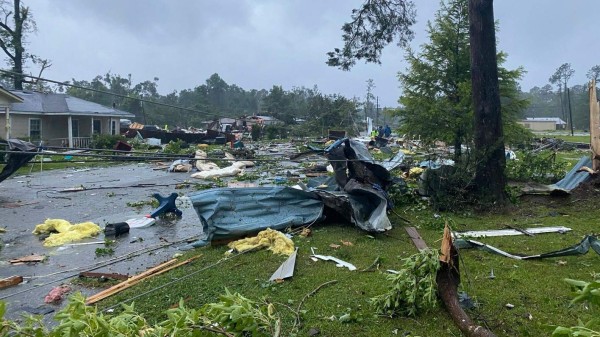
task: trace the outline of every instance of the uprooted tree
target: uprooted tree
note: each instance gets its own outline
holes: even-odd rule
[[[503,203],[506,199],[505,189],[506,183],[504,172],[505,161],[504,152],[504,137],[500,104],[493,5],[493,0],[469,0],[469,39],[470,43],[472,96],[474,113],[474,138],[476,169],[475,178],[476,190],[481,200],[491,203]],[[363,59],[367,62],[379,63],[383,48],[395,40],[399,46],[405,47],[414,34],[410,27],[415,23],[415,13],[413,1],[408,0],[366,0],[360,8],[352,11],[351,22],[342,25],[344,46],[328,53],[327,65],[339,67],[344,70],[349,70],[357,61]]]
[[[0,47],[7,56],[9,63],[12,67],[12,76],[14,89],[23,90],[23,83],[32,83],[37,84],[37,81],[31,81],[25,80],[25,77],[19,75],[24,73],[24,67],[27,60],[30,60],[32,63],[40,66],[39,78],[44,70],[52,65],[49,61],[27,52],[24,47],[26,40],[28,34],[36,31],[36,25],[29,7],[22,5],[20,0],[13,0],[12,2],[7,0],[0,0],[0,13],[3,17],[0,20]]]

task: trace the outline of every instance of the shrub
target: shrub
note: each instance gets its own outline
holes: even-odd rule
[[[114,149],[114,147],[118,141],[124,141],[126,140],[124,136],[120,135],[97,134],[95,134],[92,138],[90,145],[91,148],[98,149]]]
[[[165,146],[163,150],[164,153],[175,154],[180,154],[187,153],[189,150],[189,144],[188,144],[184,141],[180,139],[175,140],[177,141],[171,141],[167,144]]]
[[[509,180],[520,181],[531,181],[541,183],[553,183],[563,178],[566,174],[567,162],[558,160],[556,158],[556,153],[543,152],[535,153],[527,150],[518,156],[518,160],[511,160],[507,161],[506,170],[505,169],[506,175]]]

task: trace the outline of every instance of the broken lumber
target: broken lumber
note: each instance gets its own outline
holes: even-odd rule
[[[95,303],[105,298],[109,297],[130,287],[138,283],[147,278],[155,276],[171,270],[178,267],[189,263],[199,258],[202,255],[199,255],[178,263],[176,263],[178,259],[173,259],[166,262],[160,265],[150,269],[138,275],[132,277],[127,280],[122,282],[99,293],[89,297],[86,301],[86,305],[90,305]]]
[[[7,288],[12,286],[17,285],[23,282],[23,277],[21,276],[11,276],[11,277],[0,279],[0,289],[2,289]]]
[[[12,264],[34,263],[45,261],[45,256],[43,255],[31,254],[33,255],[29,255],[10,260],[9,262]]]
[[[494,337],[497,335],[480,325],[476,325],[462,308],[459,303],[458,291],[457,290],[460,282],[459,261],[458,250],[453,246],[451,233],[447,223],[446,225],[442,241],[440,256],[440,268],[437,273],[436,279],[438,290],[438,294],[445,306],[447,311],[458,328],[468,337]]]
[[[484,327],[475,324],[462,308],[459,303],[458,291],[457,291],[460,280],[458,252],[453,245],[451,232],[447,223],[446,223],[440,251],[440,267],[436,275],[437,291],[439,296],[455,324],[467,337],[495,337],[497,336]],[[417,249],[421,250],[428,249],[427,245],[422,239],[420,235],[414,227],[404,227]]]

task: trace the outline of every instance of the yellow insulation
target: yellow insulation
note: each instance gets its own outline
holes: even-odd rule
[[[44,240],[44,246],[50,247],[57,246],[95,236],[101,231],[99,226],[91,222],[80,223],[73,225],[67,221],[62,219],[48,219],[42,224],[40,224],[35,227],[33,234],[39,234],[52,233]]]
[[[295,250],[293,241],[285,236],[284,234],[278,231],[270,229],[265,230],[260,232],[254,237],[242,239],[229,243],[228,246],[240,253],[252,250],[257,250],[266,248],[276,254],[280,254],[291,255]]]

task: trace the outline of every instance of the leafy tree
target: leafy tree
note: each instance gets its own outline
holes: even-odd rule
[[[563,118],[568,121],[568,125],[569,124],[573,134],[573,125],[571,108],[570,101],[570,94],[568,84],[569,79],[573,76],[575,71],[571,67],[571,63],[565,63],[561,65],[549,79],[549,82],[558,86],[559,91],[558,92],[560,100],[561,108],[563,112]],[[569,111],[569,118],[567,118],[566,112]]]
[[[476,181],[479,194],[487,199],[503,202],[505,198],[504,157],[504,136],[501,117],[496,52],[495,29],[493,15],[493,0],[469,0],[469,31],[471,51],[471,77],[473,92],[475,150],[477,166],[476,171]],[[353,10],[350,22],[342,26],[344,47],[329,53],[328,65],[347,70],[359,59],[364,59],[368,62],[379,63],[382,49],[397,37],[399,46],[404,46],[412,38],[413,34],[410,28],[415,21],[415,14],[412,1],[406,0],[387,1],[383,0],[366,0],[359,10]],[[436,127],[436,122],[430,126]]]
[[[473,144],[473,115],[471,94],[468,0],[450,0],[442,3],[433,23],[429,22],[427,27],[429,42],[421,46],[419,54],[409,49],[406,58],[409,64],[409,71],[398,74],[404,92],[399,102],[404,106],[397,112],[403,121],[401,131],[408,134],[419,135],[426,141],[432,142],[438,140],[453,144],[455,149],[455,160],[460,160],[462,144]],[[508,131],[506,135],[514,138],[523,133],[522,127],[516,123],[516,119],[521,117],[521,113],[527,102],[521,98],[517,83],[523,72],[521,68],[514,70],[499,68],[500,88],[504,127]],[[497,57],[501,65],[505,59],[505,54],[499,53]]]
[[[40,66],[40,71],[38,77],[40,77],[45,69],[51,66],[50,62],[35,55],[29,53],[25,50],[26,38],[28,34],[36,31],[37,27],[29,7],[22,5],[20,0],[13,0],[12,2],[7,0],[0,0],[0,11],[4,19],[0,21],[0,47],[8,57],[8,60],[14,73],[23,74],[25,61],[30,60],[32,63]],[[26,81],[23,76],[13,75],[13,87],[18,90],[23,90],[23,83],[37,83],[37,81]]]
[[[594,65],[586,74],[587,78],[591,80],[595,80],[597,82],[600,77],[600,65]]]
[[[341,49],[335,48],[333,52],[328,53],[327,65],[338,67],[344,70],[349,70],[358,60],[363,59],[367,62],[380,63],[380,59],[383,48],[396,39],[398,46],[405,47],[414,35],[411,27],[415,22],[416,13],[413,2],[409,0],[366,0],[360,9],[353,9],[351,17],[352,21],[341,26],[343,33],[342,38],[344,45]]]

